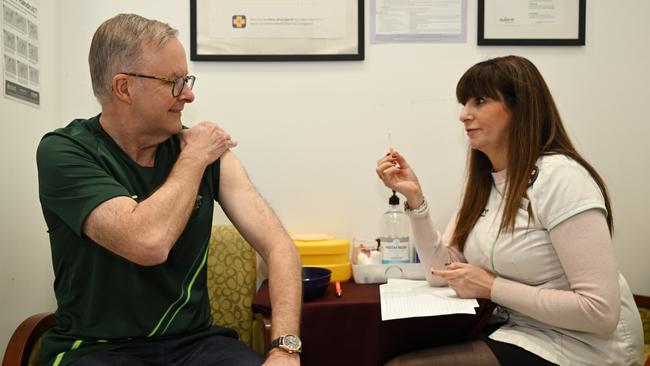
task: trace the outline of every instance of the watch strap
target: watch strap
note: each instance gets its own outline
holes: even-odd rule
[[[280,342],[283,337],[282,336],[272,340],[269,344],[269,348],[272,348],[279,347],[280,343]]]

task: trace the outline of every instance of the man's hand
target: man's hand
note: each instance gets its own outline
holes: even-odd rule
[[[455,262],[447,265],[446,270],[437,270],[431,269],[431,274],[444,278],[448,283],[449,287],[453,289],[460,298],[482,298],[491,299],[491,289],[495,279],[495,275],[480,267],[466,263]]]
[[[280,349],[275,348],[270,351],[269,352],[266,360],[263,366],[277,366],[281,365],[300,366],[300,355],[295,353],[291,354]]]
[[[165,262],[170,251],[182,233],[192,212],[201,180],[207,166],[215,161],[236,144],[225,131],[214,123],[202,122],[191,128],[181,131],[180,136],[182,150],[172,170],[164,184],[151,195],[139,203],[128,197],[115,197],[100,204],[89,214],[84,224],[83,231],[90,238],[112,252],[134,263],[145,266],[157,265]]]
[[[215,123],[204,121],[188,129],[182,130],[180,134],[181,142],[181,150],[187,154],[192,154],[203,161],[206,166],[213,163],[227,150],[236,146],[237,142],[231,139],[229,134]]]

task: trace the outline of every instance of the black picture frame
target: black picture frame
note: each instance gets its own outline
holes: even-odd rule
[[[199,36],[199,19],[197,16],[198,9],[207,2],[217,0],[190,0],[190,59],[193,61],[335,61],[364,60],[365,56],[365,51],[364,0],[356,0],[357,14],[354,18],[355,22],[353,30],[347,29],[349,39],[356,39],[356,52],[329,53],[311,52],[299,52],[293,53],[293,51],[279,54],[273,53],[258,53],[206,52],[202,51],[198,42]],[[356,29],[356,38],[351,32]]]
[[[586,8],[586,0],[574,0],[578,2],[578,13],[576,19],[572,19],[572,23],[577,27],[577,37],[564,37],[560,38],[554,37],[545,37],[544,29],[539,30],[539,37],[519,37],[515,34],[515,30],[513,27],[512,37],[501,37],[497,38],[493,37],[490,38],[485,36],[487,23],[486,20],[486,3],[492,4],[490,0],[478,0],[478,15],[477,38],[477,44],[483,46],[499,46],[504,45],[527,46],[585,46],[585,36]],[[511,0],[514,1],[523,1],[521,0]],[[536,29],[531,28],[533,32]]]

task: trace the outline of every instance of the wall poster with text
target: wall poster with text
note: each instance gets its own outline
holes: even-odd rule
[[[41,84],[39,51],[38,0],[2,0],[2,23],[3,77],[3,89],[5,97],[25,103],[32,106],[40,106],[40,94]]]

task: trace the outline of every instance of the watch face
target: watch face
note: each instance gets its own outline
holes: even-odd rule
[[[300,350],[301,346],[301,342],[299,338],[297,336],[289,334],[289,335],[284,336],[283,341],[282,343],[288,348],[295,351],[296,350]]]

